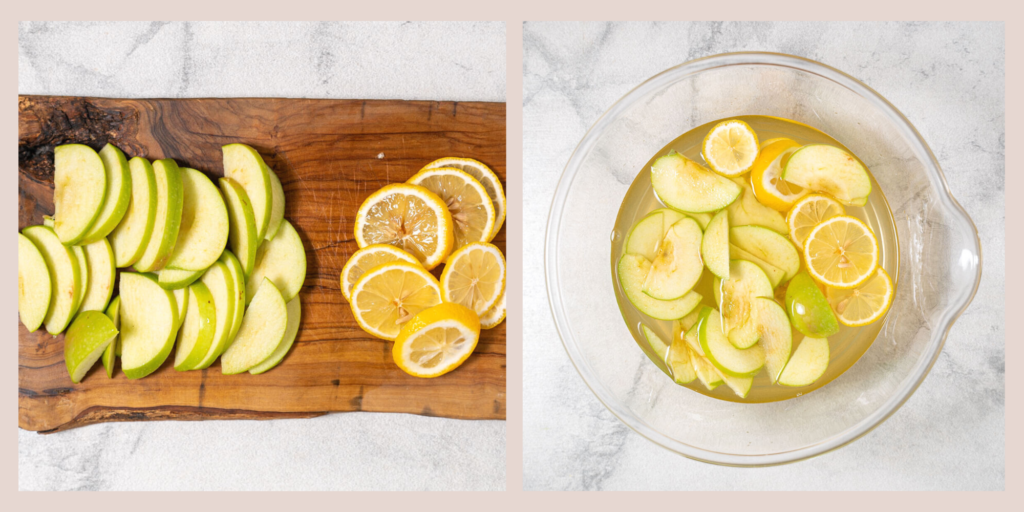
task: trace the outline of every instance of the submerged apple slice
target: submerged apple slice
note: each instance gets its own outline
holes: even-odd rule
[[[181,219],[177,239],[166,265],[169,269],[198,271],[206,269],[217,260],[227,244],[229,227],[227,210],[220,191],[206,175],[194,169],[181,168],[180,173],[183,195]]]
[[[274,352],[284,339],[288,321],[287,308],[281,294],[270,279],[264,278],[250,304],[234,341],[224,353],[221,362],[223,374],[228,375],[240,373],[250,370],[269,357]]]
[[[285,196],[282,185],[278,176],[271,168],[268,174],[270,180],[272,195],[272,206],[267,230],[264,238],[271,241],[276,235],[283,219],[285,208]]]
[[[175,370],[184,371],[193,369],[207,354],[212,343],[216,328],[216,313],[212,295],[202,282],[193,284],[186,289],[189,296],[187,310],[183,313],[184,319],[180,326],[177,338],[177,350],[175,355],[174,366]]]
[[[772,230],[757,226],[741,226],[730,228],[730,238],[733,244],[776,267],[786,272],[783,281],[791,279],[800,269],[800,256],[798,250],[788,238]]]
[[[657,300],[672,300],[680,298],[690,291],[700,278],[704,267],[700,252],[702,232],[696,221],[687,217],[673,224],[659,245],[657,256],[652,262],[652,266],[643,283],[642,292]]]
[[[153,230],[144,253],[134,265],[135,270],[142,272],[150,272],[163,268],[174,248],[180,226],[183,203],[183,187],[181,179],[181,173],[176,163],[172,160],[165,159],[154,162],[153,166],[157,192],[157,204]]]
[[[246,192],[253,210],[256,229],[256,240],[263,240],[268,230],[273,208],[273,193],[270,175],[271,171],[257,151],[248,145],[242,144],[230,144],[222,147],[223,156],[224,176],[237,182]]]
[[[103,162],[94,149],[80,144],[68,144],[55,147],[54,153],[54,230],[63,245],[75,245],[84,239],[102,211],[106,194],[106,173]]]
[[[702,299],[701,295],[692,291],[677,300],[663,301],[654,299],[641,291],[643,281],[650,271],[651,263],[641,256],[633,254],[626,254],[620,259],[617,267],[618,279],[627,298],[639,311],[653,318],[661,320],[674,320],[682,318],[696,309]]]
[[[725,280],[714,279],[715,298],[722,314],[723,329],[734,346],[740,349],[746,349],[758,342],[760,336],[757,327],[757,318],[753,300],[758,297],[771,297],[774,291],[767,277],[755,264],[742,260],[733,260],[731,263],[730,278]]]
[[[706,357],[700,344],[698,335],[699,319],[699,311],[695,311],[698,315],[698,322],[693,324],[681,337],[692,350],[699,356]]]
[[[119,268],[129,267],[141,258],[148,244],[154,228],[157,204],[157,187],[155,173],[149,161],[140,157],[134,157],[128,163],[131,176],[131,195],[127,210],[120,222],[109,235],[109,241],[115,254],[115,265]]]
[[[792,328],[785,311],[773,298],[767,297],[755,298],[753,304],[757,321],[757,328],[760,335],[759,345],[763,348],[766,356],[765,365],[771,383],[775,383],[790,357],[792,346]]]
[[[202,276],[206,269],[195,271],[170,269],[166,268],[157,272],[158,276],[158,283],[163,289],[174,290],[185,288],[194,282]]]
[[[794,327],[806,336],[817,338],[826,338],[835,334],[839,331],[839,324],[830,304],[816,283],[806,271],[797,274],[789,283],[786,289],[785,299],[786,309]]]
[[[63,245],[52,228],[44,226],[30,226],[21,231],[38,249],[44,260],[49,273],[51,288],[49,303],[43,322],[49,334],[57,335],[62,332],[77,312],[81,283],[80,269],[72,248]]]
[[[742,190],[737,184],[706,169],[699,164],[674,151],[668,154],[657,159],[652,166],[652,185],[657,196],[665,205],[680,211],[697,213],[718,211],[736,200]]]
[[[642,256],[649,261],[656,257],[658,247],[665,234],[664,218],[666,209],[660,209],[649,214],[635,224],[631,229],[625,245],[625,254],[636,254]],[[681,220],[683,214],[677,214]]]
[[[722,372],[715,368],[725,383],[735,394],[741,398],[746,398],[749,392],[752,387],[753,377],[736,377]]]
[[[251,273],[255,265],[255,257],[260,241],[256,236],[257,232],[251,204],[245,190],[236,182],[228,178],[221,178],[219,182],[220,188],[226,200],[230,226],[229,231],[228,246],[238,259],[246,276]]]
[[[42,254],[35,244],[27,237],[19,233],[18,238],[18,274],[19,292],[18,309],[21,321],[29,332],[35,332],[43,322],[51,303],[51,286],[50,271]]]
[[[229,337],[236,307],[241,309],[245,304],[236,304],[237,295],[234,294],[234,281],[231,273],[226,264],[219,261],[211,266],[201,278],[201,282],[206,285],[213,298],[216,314],[215,333],[209,350],[206,355],[193,369],[206,369],[221,355],[234,338]]]
[[[641,329],[649,345],[660,360],[668,364],[667,357],[669,349],[669,345],[664,341],[651,329],[645,325],[641,325]]]
[[[789,362],[778,379],[778,383],[785,386],[797,387],[810,385],[821,377],[826,371],[830,359],[828,340],[824,338],[805,337],[798,346]]]
[[[118,335],[118,331],[111,320],[103,312],[95,311],[87,311],[78,315],[67,331],[64,341],[64,354],[66,366],[72,382],[79,383]]]
[[[778,287],[786,276],[786,272],[756,256],[751,253],[740,248],[734,244],[730,244],[730,257],[733,259],[748,261],[757,265],[767,276],[773,288]]]
[[[106,239],[102,237],[99,241],[83,246],[88,277],[79,311],[105,311],[113,291],[116,274],[113,251]]]
[[[724,373],[736,377],[751,377],[755,374],[764,366],[766,357],[764,349],[759,345],[755,345],[747,349],[738,349],[730,343],[721,328],[720,314],[712,308],[705,307],[702,311],[698,329],[698,339],[704,353],[714,366]]]
[[[680,348],[689,351],[689,355],[698,379],[709,391],[713,390],[723,383],[723,379],[721,374],[707,358],[697,353],[688,345],[684,343]]]
[[[821,144],[812,144],[803,147],[791,155],[782,172],[782,179],[788,182],[813,191],[827,193],[845,205],[864,206],[872,190],[871,181],[863,164],[851,154],[837,147]]]
[[[247,302],[253,300],[265,278],[273,282],[285,301],[289,301],[297,295],[302,287],[306,276],[306,254],[301,238],[290,222],[284,220],[273,240],[265,241],[257,250],[254,268],[246,284],[246,294]]]
[[[119,343],[120,337],[118,334],[104,351],[101,359],[108,378],[113,378],[115,361],[117,354],[119,354]],[[105,313],[112,322],[115,329],[120,330],[120,295],[111,301]]]
[[[122,151],[108,142],[99,152],[99,156],[104,165],[106,180],[106,193],[103,207],[83,241],[85,243],[94,243],[110,234],[121,221],[127,211],[131,197],[132,187],[131,176],[126,158]]]
[[[667,351],[665,363],[670,367],[674,381],[679,384],[687,384],[692,382],[698,377],[692,360],[684,342],[679,338],[673,340],[671,345]],[[652,331],[648,335],[648,339],[652,336],[656,336]],[[645,334],[647,329],[645,325]]]
[[[284,337],[282,341],[271,355],[265,360],[249,370],[249,374],[258,374],[263,373],[271,369],[280,363],[288,352],[294,343],[301,320],[301,309],[300,298],[297,296],[286,305],[288,319]]]
[[[232,288],[236,306],[234,309],[234,315],[227,338],[229,341],[234,339],[240,326],[244,313],[246,301],[246,294],[245,279],[243,271],[238,259],[229,251],[225,251],[222,255],[219,261],[225,264],[232,278]]]
[[[785,235],[789,232],[788,224],[780,212],[761,203],[757,200],[748,176],[734,178],[733,182],[742,188],[740,198],[728,207],[729,222],[732,227],[754,225],[764,227]]]
[[[176,305],[172,292],[162,289],[153,275],[126,272],[121,273],[119,290],[121,299],[120,309],[122,354],[121,358],[122,370],[129,379],[136,379],[144,377],[157,370],[166,359],[174,346],[177,316]]]
[[[708,224],[703,236],[701,247],[701,254],[706,265],[711,273],[722,279],[728,279],[730,274],[729,235],[729,223],[726,209],[716,214]]]

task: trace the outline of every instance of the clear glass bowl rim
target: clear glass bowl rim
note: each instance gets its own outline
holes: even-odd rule
[[[975,224],[952,195],[938,161],[927,144],[906,117],[876,91],[848,74],[816,61],[792,55],[768,52],[733,52],[713,55],[688,61],[663,71],[644,81],[614,103],[589,129],[571,155],[558,182],[549,212],[545,236],[544,272],[550,310],[563,345],[573,365],[585,383],[605,407],[627,426],[652,442],[688,458],[712,464],[742,467],[758,467],[788,464],[820,455],[844,446],[863,436],[881,424],[899,409],[919,387],[937,360],[952,326],[973,300],[979,286],[983,262],[980,241]],[[636,101],[664,86],[705,71],[719,68],[746,65],[763,65],[784,67],[816,75],[848,89],[865,99],[887,116],[895,126],[912,144],[916,154],[921,160],[945,210],[962,217],[971,231],[978,263],[971,290],[961,304],[952,304],[940,321],[927,349],[920,358],[909,380],[875,412],[838,434],[798,449],[775,453],[756,455],[739,455],[706,450],[689,445],[663,435],[616,401],[600,382],[590,377],[586,361],[578,350],[562,306],[561,293],[557,285],[558,230],[568,194],[583,161],[605,128]]]

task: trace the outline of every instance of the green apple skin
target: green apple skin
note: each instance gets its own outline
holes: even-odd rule
[[[109,346],[104,351],[102,357],[102,363],[109,378],[113,378],[116,355],[119,353],[119,334]],[[112,321],[115,329],[120,329],[120,315],[119,313],[120,299],[119,295],[111,301],[105,313]]]
[[[782,173],[782,179],[809,190],[827,193],[845,205],[864,206],[872,190],[871,181],[864,165],[855,156],[837,147],[823,144],[808,144],[792,154],[786,163]]]
[[[272,194],[272,207],[269,221],[267,231],[265,235],[265,240],[272,240],[276,234],[280,226],[283,219],[285,208],[285,196],[282,185],[278,176],[271,168],[268,174],[270,179]]]
[[[137,285],[145,288],[144,292],[150,296],[145,299],[151,299],[152,303],[145,305],[145,311],[130,312],[128,308],[131,302],[126,299],[120,304],[121,324],[121,330],[127,337],[129,330],[136,327],[126,325],[126,320],[130,319],[134,322],[152,324],[156,322],[166,323],[167,331],[158,333],[156,339],[160,349],[154,356],[142,364],[134,367],[125,367],[125,351],[130,348],[123,343],[126,339],[122,338],[122,370],[128,379],[139,379],[147,376],[157,370],[166,360],[173,349],[177,331],[175,324],[177,319],[176,302],[172,293],[159,287],[156,276],[152,274],[126,273],[121,274],[121,296],[125,298],[125,279],[141,279],[151,281],[151,283],[141,283]]]
[[[673,300],[681,298],[697,284],[703,272],[704,266],[700,252],[702,233],[699,225],[694,219],[687,217],[673,225],[659,246],[658,255],[652,262],[651,269],[644,281],[642,292],[659,300]]]
[[[43,323],[47,331],[53,335],[60,334],[74,317],[78,306],[76,299],[81,284],[80,267],[71,248],[63,245],[52,228],[45,226],[30,226],[21,231],[40,251],[49,271],[52,290],[50,301]]]
[[[801,271],[791,280],[786,290],[785,298],[786,310],[793,325],[798,331],[809,337],[816,338],[826,338],[839,332],[839,323],[826,298],[813,279],[806,271]]]
[[[661,320],[674,320],[682,318],[697,309],[703,297],[698,293],[691,291],[679,299],[671,301],[660,301],[649,296],[641,291],[642,284],[651,267],[651,263],[640,255],[626,254],[620,258],[617,268],[617,273],[620,284],[626,297],[633,306],[642,313],[653,318]]]
[[[154,228],[157,205],[157,186],[155,173],[152,165],[146,158],[134,157],[128,163],[131,176],[131,197],[126,212],[120,222],[113,230],[108,237],[115,255],[115,264],[117,268],[128,268],[141,258],[147,247]]]
[[[228,215],[224,200],[219,190],[205,174],[197,170],[183,167],[179,169],[183,191],[182,213],[176,242],[165,267],[169,269],[197,271],[204,270],[214,263],[227,246],[229,228]]]
[[[101,356],[106,349],[114,340],[118,333],[112,321],[104,313],[97,311],[88,311],[80,314],[67,330],[64,342],[64,353],[66,365],[69,375],[74,383],[79,383],[88,371]]]
[[[78,245],[89,233],[91,228],[103,209],[106,193],[106,173],[102,159],[92,148],[81,144],[64,144],[56,147],[54,151],[54,230],[63,245]],[[65,197],[72,199],[65,202]]]
[[[126,157],[122,151],[113,145],[108,143],[100,150],[99,155],[104,165],[106,177],[106,198],[101,211],[83,242],[87,244],[95,243],[110,234],[121,221],[127,211],[131,197],[132,187],[131,175]]]
[[[51,284],[50,271],[42,254],[33,242],[24,235],[19,233],[18,238],[18,268],[19,290],[19,312],[21,321],[29,332],[34,332],[42,325],[51,303]]]
[[[206,269],[195,271],[165,269],[157,272],[159,284],[162,288],[169,290],[174,290],[186,288],[202,276]]]
[[[256,240],[264,240],[268,229],[273,206],[273,193],[269,175],[271,171],[257,151],[248,145],[236,143],[222,146],[224,171],[224,176],[230,178],[240,184],[246,192],[250,200],[253,210],[256,228]]]
[[[266,360],[249,370],[249,374],[261,374],[277,366],[284,358],[291,348],[295,341],[301,320],[301,309],[300,298],[297,296],[286,304],[288,319],[284,337],[282,341],[271,355]]]
[[[250,275],[254,269],[256,253],[258,249],[260,240],[256,238],[257,230],[251,203],[245,190],[236,182],[229,178],[221,178],[218,183],[224,196],[228,211],[230,224],[228,244],[229,249],[238,259],[246,276]]]
[[[176,163],[168,158],[152,163],[157,184],[157,212],[153,230],[146,249],[141,257],[134,265],[135,270],[139,272],[150,272],[162,269],[166,263],[172,252],[179,232],[183,202],[183,186],[179,169]]]
[[[668,207],[684,212],[704,213],[717,211],[733,203],[739,196],[742,190],[737,184],[708,170],[699,164],[674,151],[659,158],[652,164],[651,171],[652,186],[658,199]]]
[[[231,375],[248,371],[269,357],[283,343],[288,321],[286,304],[273,282],[265,278],[256,295],[251,302],[236,337],[221,357],[221,367],[223,375]]]
[[[245,278],[242,266],[237,258],[229,251],[225,251],[222,255],[219,261],[226,265],[231,275],[234,288],[236,301],[234,311],[234,318],[227,339],[232,341],[235,337],[241,324],[245,312],[246,294]]]
[[[794,387],[800,387],[812,384],[822,376],[827,369],[830,357],[830,352],[827,338],[821,338],[805,337],[798,346],[789,362],[782,372],[778,380],[779,385]]]
[[[195,341],[188,354],[176,358],[175,371],[185,371],[193,369],[207,355],[216,330],[216,313],[212,295],[204,284],[200,282],[189,286],[187,290],[190,295],[187,315],[197,314],[198,330]],[[183,324],[179,328],[178,351],[184,350],[181,337],[185,331]],[[183,323],[193,321],[186,317]],[[180,315],[186,316],[186,312]]]
[[[213,296],[217,315],[215,336],[210,349],[206,356],[194,369],[204,369],[209,367],[227,348],[233,342],[234,337],[230,335],[237,308],[244,308],[244,303],[237,303],[237,292],[232,273],[225,263],[219,261],[208,269],[201,279]]]
[[[304,284],[307,268],[307,263],[304,245],[300,236],[291,223],[287,220],[283,220],[279,231],[273,240],[263,243],[257,251],[255,268],[245,284],[247,301],[254,297],[264,277],[272,281],[287,303],[298,294]]]
[[[116,275],[113,251],[106,238],[101,238],[100,240],[83,246],[87,271],[88,279],[79,311],[102,311],[106,309],[113,291]]]

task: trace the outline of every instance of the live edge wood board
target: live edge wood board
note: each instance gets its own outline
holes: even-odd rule
[[[297,343],[279,366],[263,375],[222,375],[218,363],[204,371],[177,372],[172,368],[173,354],[156,373],[139,380],[128,380],[120,370],[109,380],[99,364],[77,385],[70,381],[63,358],[63,336],[52,337],[42,329],[29,334],[19,322],[19,426],[28,430],[50,432],[99,422],[147,420],[260,419],[315,416],[336,411],[398,412],[466,419],[505,419],[506,347],[505,324],[483,332],[477,350],[460,368],[437,379],[419,379],[406,375],[392,362],[391,344],[360,331],[338,285],[343,263],[358,249],[353,237],[353,220],[360,202],[385,184],[407,180],[426,163],[443,156],[466,156],[485,162],[505,181],[505,103],[275,99],[112,99],[73,97],[19,96],[19,228],[37,224],[53,212],[53,147],[66,143],[84,143],[98,150],[109,141],[123,150],[128,157],[170,158],[215,177],[223,175],[221,145],[238,142],[254,146],[280,177],[286,194],[286,216],[301,234],[307,253],[307,279],[300,294],[303,313]],[[505,251],[504,227],[493,242]]]

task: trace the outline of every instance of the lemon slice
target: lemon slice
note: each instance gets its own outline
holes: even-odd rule
[[[481,329],[490,329],[495,327],[501,323],[506,317],[506,293],[503,291],[497,303],[480,316]]]
[[[844,215],[831,218],[817,225],[809,234],[804,247],[804,260],[807,264],[808,270],[815,279],[827,286],[846,289],[858,287],[875,274],[879,256],[878,242],[868,226],[856,218]]]
[[[827,196],[816,194],[811,194],[798,201],[790,210],[786,219],[789,229],[790,238],[802,249],[807,237],[813,228],[827,219],[845,214],[845,209],[839,202]]]
[[[491,242],[501,228],[506,216],[506,200],[500,179],[488,166],[481,162],[473,159],[454,157],[446,157],[434,161],[424,166],[423,170],[441,167],[447,167],[456,168],[464,171],[480,182],[487,192],[493,204],[495,212],[495,219],[492,230],[486,241]]]
[[[349,259],[343,267],[340,277],[341,289],[346,300],[351,300],[351,290],[358,279],[368,270],[382,264],[397,261],[405,261],[419,266],[419,261],[412,255],[394,246],[385,244],[373,244],[358,250]]]
[[[377,266],[364,273],[356,282],[351,291],[350,305],[355,319],[362,329],[373,336],[388,340],[394,340],[398,335],[403,325],[419,312],[441,303],[440,287],[436,279],[421,266],[402,261],[395,261]]]
[[[780,179],[783,168],[782,163],[801,146],[791,139],[782,138],[767,146],[763,146],[751,170],[751,182],[757,199],[763,204],[781,212],[789,210],[797,200],[808,194],[807,190]]]
[[[844,289],[828,288],[827,297],[840,322],[848,326],[862,326],[875,322],[883,316],[892,304],[894,293],[894,289],[891,279],[885,270],[879,267],[874,275],[860,286],[852,289]]]
[[[733,177],[741,175],[749,170],[756,160],[759,150],[758,138],[752,128],[745,122],[738,120],[727,120],[717,124],[709,132],[702,143],[702,156],[711,169],[721,175],[728,177]]]
[[[443,303],[420,312],[404,326],[396,339],[392,352],[395,363],[405,372],[415,377],[428,378],[438,377],[459,367],[473,352],[479,339],[480,325],[476,313],[460,305],[452,303]]]
[[[431,191],[419,186],[401,183],[385,186],[366,199],[357,212],[355,223],[355,238],[360,249],[372,244],[389,244],[400,248],[411,254],[429,271],[445,260],[451,251],[454,240],[453,221],[444,201]]]
[[[495,305],[501,297],[505,283],[505,259],[500,250],[492,244],[484,243],[471,243],[454,252],[447,261],[440,280],[441,296],[445,302],[459,303],[481,316]]]
[[[454,232],[454,248],[457,249],[471,242],[486,242],[490,240],[496,218],[493,204],[486,190],[480,182],[464,171],[449,166],[423,170],[411,178],[408,183],[424,187],[439,196],[446,204],[453,220]]]

